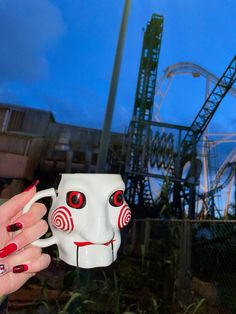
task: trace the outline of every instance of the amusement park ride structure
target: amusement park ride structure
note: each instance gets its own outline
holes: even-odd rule
[[[168,189],[166,201],[172,217],[182,218],[187,216],[191,219],[195,218],[195,205],[198,198],[197,191],[201,170],[201,161],[199,157],[197,145],[225,95],[229,92],[235,97],[236,90],[232,87],[236,79],[236,55],[232,60],[221,77],[218,78],[198,65],[186,62],[177,64],[167,68],[164,75],[168,77],[185,72],[196,76],[201,74],[207,81],[206,99],[199,112],[189,127],[153,121],[153,113],[157,71],[160,51],[163,26],[163,16],[154,14],[147,26],[144,36],[142,52],[132,121],[130,123],[127,139],[127,149],[124,175],[127,187],[126,198],[136,217],[159,216],[162,209],[160,200],[154,199],[151,188],[150,177],[161,179],[164,187]],[[201,195],[205,205],[208,198],[214,199],[214,193],[220,188],[216,181],[214,188],[210,191]],[[227,164],[232,166],[231,177],[235,171],[235,159]],[[190,167],[186,177],[184,173],[184,168],[188,162]],[[216,84],[209,94],[209,82]]]
[[[144,35],[142,52],[137,85],[135,102],[132,121],[130,127],[129,138],[129,142],[126,165],[127,185],[126,196],[129,202],[135,206],[141,204],[146,207],[152,207],[154,202],[151,191],[149,179],[147,175],[148,170],[148,166],[146,158],[142,152],[142,148],[148,136],[146,132],[146,127],[140,124],[140,121],[152,121],[153,106],[157,74],[157,70],[159,58],[163,26],[163,17],[159,15],[153,15],[151,20],[147,25]],[[144,174],[138,175],[141,169]]]
[[[220,196],[224,195],[225,191],[221,192],[224,188],[227,188],[227,196],[225,199],[225,205],[223,211],[223,216],[227,218],[231,197],[234,178],[233,163],[236,159],[236,150],[232,150],[218,170],[211,168],[213,168],[211,159],[216,159],[212,157],[216,146],[226,143],[236,143],[236,133],[209,133],[208,129],[204,132],[202,147],[202,156],[201,158],[203,167],[202,184],[200,184],[200,188],[198,194],[198,211],[200,208],[200,212],[204,211],[204,217],[208,216],[210,211],[210,216],[214,217],[214,213],[215,209],[219,213],[219,207],[221,206],[215,204],[215,199],[218,191]],[[191,75],[194,78],[204,77],[206,83],[205,92],[205,100],[209,96],[210,88],[210,84],[216,84],[219,80],[219,78],[208,70],[197,64],[189,62],[181,62],[168,66],[163,72],[163,74],[157,82],[157,87],[153,117],[155,121],[161,121],[160,113],[163,104],[175,76]],[[236,98],[236,89],[233,86],[228,92],[232,97]],[[236,192],[236,181],[235,183],[235,194]],[[224,176],[226,172],[228,175]],[[235,195],[235,201],[236,199],[236,193]],[[222,178],[224,178],[223,183]]]
[[[234,148],[228,155],[220,166],[215,173],[214,179],[210,183],[209,189],[204,189],[204,192],[198,194],[199,198],[203,201],[202,211],[203,209],[204,216],[211,215],[209,216],[214,217],[215,211],[222,216],[218,211],[218,209],[215,203],[215,196],[224,189],[227,188],[225,203],[223,210],[223,215],[226,219],[228,215],[228,210],[230,206],[230,198],[232,189],[233,181],[235,186],[234,196],[234,200],[236,200],[236,183],[235,179],[236,173],[236,149]],[[225,134],[224,138],[220,140],[208,142],[207,145],[211,144],[210,145],[209,150],[215,145],[219,145],[219,143],[224,143],[225,139]],[[232,142],[236,142],[235,137],[236,133],[233,138],[228,141]]]
[[[206,69],[199,65],[191,62],[179,62],[165,68],[161,77],[157,82],[156,93],[156,99],[154,107],[154,115],[153,117],[155,121],[161,121],[160,114],[161,108],[167,94],[169,90],[174,77],[182,75],[190,75],[195,78],[204,77],[206,81],[205,99],[209,96],[210,88],[210,83],[216,84],[220,79],[215,75]],[[233,86],[228,92],[234,97],[236,97],[236,90]]]

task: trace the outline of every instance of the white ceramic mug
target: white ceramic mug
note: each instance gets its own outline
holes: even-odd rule
[[[51,188],[37,192],[27,205],[23,208],[23,212],[27,212],[33,203],[44,197],[52,197],[52,204],[48,216],[48,221],[53,234],[50,238],[37,240],[32,244],[42,247],[47,247],[54,244],[58,245],[59,256],[63,261],[71,265],[83,268],[103,267],[111,264],[117,257],[117,252],[121,243],[120,229],[129,223],[131,216],[131,211],[124,198],[124,192],[125,186],[120,175],[116,174],[76,174],[61,174],[61,179],[57,190]]]

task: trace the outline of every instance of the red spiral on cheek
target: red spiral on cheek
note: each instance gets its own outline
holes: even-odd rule
[[[119,212],[118,223],[118,228],[120,229],[127,225],[130,222],[131,218],[131,211],[129,207],[125,204],[121,209],[120,214]]]
[[[72,230],[73,232],[74,226],[73,219],[70,212],[67,208],[62,206],[54,210],[51,216],[51,222],[54,227],[61,230],[70,233]]]

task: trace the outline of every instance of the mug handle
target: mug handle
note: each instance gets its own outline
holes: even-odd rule
[[[54,188],[50,188],[48,189],[47,189],[37,192],[32,198],[23,208],[22,212],[24,213],[28,212],[33,204],[34,203],[38,200],[45,197],[51,197],[53,200],[56,196],[56,192]],[[37,241],[32,242],[32,244],[42,248],[45,247],[47,247],[57,243],[56,239],[53,235],[49,238],[36,240]]]

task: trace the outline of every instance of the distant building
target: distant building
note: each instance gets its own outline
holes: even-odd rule
[[[24,186],[36,178],[41,178],[41,184],[43,188],[48,187],[53,183],[57,174],[64,172],[83,172],[92,173],[96,171],[96,166],[98,154],[101,131],[96,129],[80,127],[57,123],[54,118],[52,113],[47,111],[1,103],[0,106],[0,198],[7,198],[22,190]],[[112,162],[108,165],[107,172],[119,172],[121,163],[123,147],[124,134],[118,133],[112,133],[111,138],[109,158]],[[120,159],[118,163],[114,162],[118,159]]]

